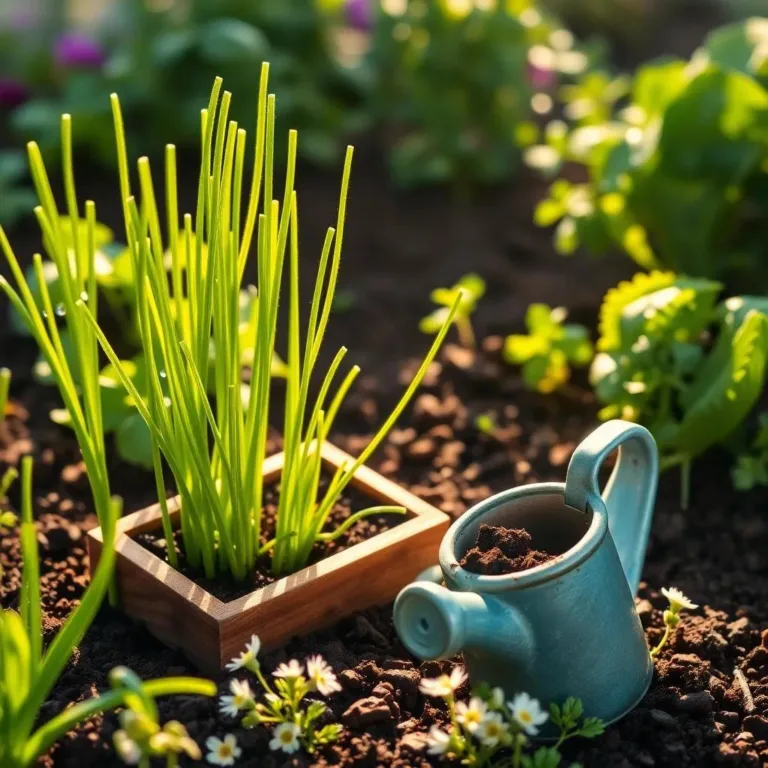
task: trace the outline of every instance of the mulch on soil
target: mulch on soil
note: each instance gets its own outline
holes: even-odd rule
[[[355,172],[341,286],[355,297],[351,310],[332,321],[325,356],[345,342],[367,376],[341,415],[333,441],[355,455],[418,364],[409,358],[424,351],[429,341],[415,331],[432,287],[452,284],[463,272],[476,271],[488,280],[489,290],[478,311],[477,336],[488,337],[479,356],[450,345],[431,369],[422,391],[372,463],[375,467],[454,517],[490,494],[523,483],[563,479],[574,446],[596,425],[596,405],[578,383],[570,396],[539,397],[526,391],[518,374],[498,361],[499,339],[490,334],[518,331],[528,302],[541,301],[569,306],[575,319],[592,323],[602,291],[630,270],[621,260],[560,259],[552,254],[547,234],[533,230],[529,215],[540,188],[522,183],[465,208],[436,193],[400,198],[387,193],[377,161]],[[723,458],[715,453],[695,465],[691,510],[679,511],[678,477],[663,476],[638,609],[652,645],[660,639],[664,604],[659,588],[674,584],[703,607],[687,615],[658,660],[651,690],[635,710],[598,740],[571,745],[566,756],[587,766],[768,766],[768,491],[734,494]],[[420,663],[406,652],[393,630],[390,605],[350,616],[331,629],[294,641],[261,659],[267,671],[291,657],[322,653],[339,675],[344,689],[328,700],[335,718],[346,726],[341,740],[312,758],[269,754],[267,730],[246,731],[218,712],[217,702],[185,696],[159,701],[162,719],[180,719],[198,742],[234,731],[243,750],[242,766],[337,766],[415,768],[438,764],[423,747],[430,724],[446,719],[439,705],[418,693],[419,679],[449,668],[452,663]],[[96,524],[73,437],[47,420],[47,409],[56,404],[55,391],[33,385],[28,372],[36,354],[29,342],[1,337],[0,364],[13,367],[15,412],[0,437],[0,467],[31,451],[36,457],[36,513],[39,521],[46,636],[49,640],[78,600],[87,581],[84,531]],[[72,702],[106,688],[108,670],[123,663],[145,678],[195,673],[183,657],[161,645],[142,628],[105,605],[42,710],[46,720]],[[44,761],[49,766],[120,766],[110,744],[117,720],[110,715],[85,723],[56,745]],[[302,222],[311,245],[334,215],[336,179],[310,175]],[[124,495],[128,512],[153,502],[152,476],[122,464],[110,453],[115,492]],[[17,605],[20,548],[15,531],[0,531],[0,598],[4,607]],[[489,436],[474,428],[476,416],[493,412],[498,428]],[[99,215],[116,225],[117,209]],[[22,237],[19,253],[32,244]]]

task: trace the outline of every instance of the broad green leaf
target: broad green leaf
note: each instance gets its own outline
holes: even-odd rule
[[[709,179],[723,185],[739,183],[750,170],[765,156],[768,145],[768,92],[751,77],[735,71],[725,71],[709,68],[691,80],[680,94],[667,108],[658,145],[659,167],[664,173],[682,178]]]
[[[672,60],[652,63],[641,67],[636,73],[632,94],[632,103],[642,108],[649,118],[663,113],[669,102],[677,96],[685,86],[689,78],[687,63],[681,60]]]
[[[722,332],[715,348],[702,365],[691,387],[681,397],[684,415],[673,440],[673,449],[682,454],[693,457],[702,453],[712,445],[723,440],[740,424],[763,392],[768,354],[768,317],[756,311],[750,311],[735,332]]]
[[[153,464],[150,431],[140,414],[135,410],[125,418],[116,430],[116,447],[119,456],[127,462],[141,467],[149,471],[153,468]]]
[[[199,30],[199,46],[201,53],[208,61],[219,64],[237,63],[242,66],[254,66],[268,58],[270,46],[263,32],[253,25],[235,18],[219,18],[209,22]]]
[[[630,281],[623,281],[607,292],[601,306],[599,323],[600,337],[597,345],[599,350],[604,351],[618,350],[623,346],[622,331],[622,319],[625,308],[641,297],[672,285],[677,277],[671,272],[653,272],[649,274],[637,273]]]
[[[768,56],[768,19],[756,17],[721,27],[710,33],[705,42],[704,49],[710,61],[722,68],[733,69],[746,74],[757,74]]]

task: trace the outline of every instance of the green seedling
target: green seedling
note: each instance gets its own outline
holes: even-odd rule
[[[586,328],[577,324],[564,324],[568,313],[563,307],[552,309],[544,304],[531,304],[526,314],[527,335],[511,335],[506,338],[503,352],[506,362],[522,366],[523,378],[529,387],[544,393],[552,392],[564,386],[570,378],[570,365],[584,366],[592,362],[593,350]]]
[[[664,634],[659,642],[650,652],[652,658],[656,658],[667,643],[672,633],[680,623],[681,619],[680,615],[683,610],[695,610],[698,606],[688,599],[679,589],[673,587],[671,588],[662,588],[662,593],[667,599],[669,603],[669,607],[665,610],[663,616],[665,628]]]
[[[485,281],[479,276],[475,274],[466,274],[451,288],[438,288],[433,290],[430,295],[431,300],[440,307],[421,320],[420,325],[420,330],[430,335],[438,333],[444,326],[446,321],[454,306],[458,301],[458,307],[453,315],[453,321],[457,328],[460,341],[463,345],[469,348],[476,348],[476,339],[471,323],[471,315],[475,310],[478,302],[484,294],[486,288]]]

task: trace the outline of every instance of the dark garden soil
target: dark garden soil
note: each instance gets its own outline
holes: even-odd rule
[[[270,568],[271,560],[267,555],[260,559],[250,577],[241,582],[227,577],[207,578],[185,561],[183,550],[183,541],[179,531],[174,531],[174,545],[178,559],[178,570],[219,599],[226,602],[235,600],[253,591],[274,583],[279,577],[274,576]],[[312,565],[323,559],[364,541],[378,534],[395,527],[406,520],[406,516],[395,514],[380,514],[367,517],[352,526],[333,541],[315,543],[307,565]],[[348,487],[333,508],[322,531],[332,532],[341,526],[352,514],[379,504],[376,500],[369,497],[356,488]],[[277,506],[279,499],[279,489],[273,485],[264,488],[264,501],[262,517],[261,542],[262,546],[273,540],[276,535]],[[135,541],[163,559],[167,560],[167,541],[162,535],[162,529],[135,536]],[[324,492],[325,482],[321,479],[321,492]]]
[[[429,310],[428,291],[473,270],[488,279],[488,293],[477,312],[476,333],[487,340],[480,356],[450,345],[430,371],[423,390],[371,464],[454,517],[491,493],[522,483],[562,479],[575,445],[596,425],[596,406],[578,378],[568,395],[542,397],[526,391],[518,373],[498,362],[499,333],[520,332],[525,308],[531,300],[567,305],[575,319],[592,324],[601,293],[631,268],[620,260],[563,259],[552,254],[548,235],[530,225],[532,205],[542,191],[540,183],[525,179],[464,206],[437,192],[398,197],[389,192],[376,152],[362,154],[355,173],[341,282],[348,307],[334,316],[325,355],[346,343],[367,376],[342,413],[332,440],[355,455],[400,390],[429,341],[417,331],[418,319]],[[715,453],[695,466],[691,510],[680,512],[677,476],[663,476],[638,609],[652,645],[662,634],[663,586],[676,585],[701,607],[687,615],[658,660],[651,690],[635,710],[596,741],[571,744],[565,755],[588,766],[768,766],[768,491],[734,494],[724,456]],[[439,764],[425,754],[424,739],[430,723],[446,721],[444,710],[418,692],[419,681],[454,662],[420,664],[405,651],[393,630],[390,605],[350,616],[328,630],[292,642],[262,659],[267,670],[290,658],[321,652],[340,675],[343,691],[328,699],[334,716],[345,726],[341,741],[311,758],[269,754],[267,730],[245,730],[219,713],[216,701],[183,696],[159,701],[162,719],[180,719],[198,742],[234,731],[243,750],[242,766],[336,766],[417,768]],[[0,469],[30,451],[37,457],[36,494],[47,640],[73,608],[88,580],[84,532],[95,524],[83,471],[72,436],[49,422],[46,412],[56,401],[53,390],[33,385],[29,372],[36,353],[29,342],[0,336],[0,364],[14,368],[13,411],[0,437]],[[104,606],[41,713],[45,720],[71,703],[107,687],[107,672],[116,664],[128,665],[144,678],[195,673],[183,657],[165,647],[117,611]],[[54,747],[44,761],[48,766],[120,766],[110,744],[117,718],[110,714],[81,726]],[[322,228],[334,218],[337,179],[317,174],[304,175],[302,224],[308,228],[302,246],[308,274]],[[125,465],[109,453],[115,492],[124,495],[126,512],[151,504],[154,484],[150,475]],[[0,531],[0,598],[4,607],[18,602],[20,554],[16,531]],[[492,436],[475,429],[475,416],[492,413],[498,425]],[[106,201],[111,196],[85,177],[80,191]],[[35,243],[23,232],[14,242],[26,259]],[[116,209],[105,208],[100,217],[115,225]]]
[[[460,562],[461,566],[472,572],[483,575],[501,575],[524,571],[557,559],[555,555],[536,549],[531,535],[524,529],[512,529],[501,526],[482,524],[478,532],[475,545],[468,550]]]

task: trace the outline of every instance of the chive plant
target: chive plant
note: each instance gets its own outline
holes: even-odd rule
[[[112,690],[69,707],[35,729],[44,702],[96,614],[110,583],[115,560],[114,531],[121,504],[119,498],[111,499],[111,511],[104,528],[104,546],[99,564],[81,601],[47,649],[43,649],[43,638],[39,559],[36,530],[32,513],[32,458],[23,457],[21,467],[21,522],[20,535],[23,569],[19,611],[0,610],[0,765],[4,768],[25,768],[32,765],[60,738],[80,722],[101,712],[121,706],[139,703],[152,710],[154,697],[172,694],[216,695],[216,686],[208,681],[191,678],[166,678],[143,683],[126,668],[116,668],[110,675]]]
[[[0,424],[2,424],[6,414],[6,410],[10,388],[11,378],[11,371],[7,368],[0,368]]]
[[[96,282],[96,207],[93,201],[86,201],[82,214],[78,205],[72,155],[72,121],[68,114],[61,119],[62,165],[67,212],[64,216],[58,210],[45,166],[38,146],[34,141],[28,144],[30,168],[40,203],[34,210],[43,238],[43,244],[60,277],[60,301],[54,305],[45,280],[42,255],[38,253],[33,255],[33,270],[38,284],[39,298],[35,297],[4,230],[0,226],[0,247],[8,263],[15,287],[0,275],[0,286],[35,339],[48,365],[67,410],[84,460],[99,523],[106,529],[113,514],[109,478],[107,470],[99,376],[99,348],[91,325],[75,307],[78,302],[85,303],[94,315],[98,312]],[[64,342],[65,335],[59,324],[66,326],[69,342]],[[109,595],[116,602],[116,591],[113,584]]]
[[[272,570],[278,576],[304,567],[316,542],[334,539],[365,515],[403,508],[375,507],[355,513],[334,531],[324,530],[332,509],[354,474],[384,438],[419,385],[445,336],[460,300],[459,296],[410,386],[370,443],[354,462],[337,470],[321,495],[322,467],[319,445],[328,435],[344,398],[359,372],[357,365],[339,375],[347,349],[341,347],[322,378],[314,400],[309,392],[329,318],[339,271],[353,148],[348,148],[343,171],[336,227],[328,228],[321,251],[303,339],[300,318],[298,203],[294,185],[298,134],[290,131],[282,201],[275,198],[275,95],[267,93],[269,67],[265,63],[261,73],[250,187],[244,196],[246,131],[228,118],[231,96],[216,79],[208,106],[201,114],[202,145],[196,209],[179,219],[175,147],[167,146],[164,160],[165,240],[149,158],[138,159],[138,190],[132,188],[121,110],[117,95],[112,97],[125,225],[134,270],[139,331],[146,362],[146,399],[141,394],[98,324],[92,307],[83,301],[81,309],[151,432],[153,443],[155,474],[166,540],[173,541],[160,456],[169,464],[180,498],[180,527],[186,561],[210,578],[225,571],[240,580],[252,571],[258,559],[272,550]],[[286,399],[283,426],[285,463],[281,479],[275,537],[263,542],[262,514],[265,492],[262,465],[266,457],[271,368],[275,349],[279,300],[285,267],[288,272],[288,338],[286,362]],[[257,277],[245,333],[241,332],[239,303],[246,263],[253,244],[257,255]],[[244,350],[251,363],[250,383],[242,386]],[[205,385],[213,380],[214,403],[210,405]],[[168,253],[172,263],[169,280],[163,263]],[[176,566],[174,547],[168,546],[169,561]]]

